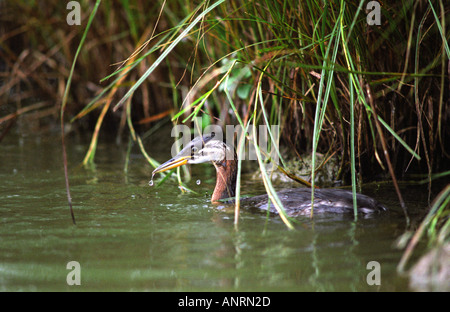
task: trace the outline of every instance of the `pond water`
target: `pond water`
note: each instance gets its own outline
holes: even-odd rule
[[[193,167],[191,180],[186,185],[197,193],[181,193],[175,180],[169,181],[159,187],[148,185],[152,170],[137,148],[132,150],[127,173],[124,169],[127,146],[99,143],[95,167],[88,169],[80,166],[88,144],[67,138],[71,192],[77,224],[72,224],[67,201],[59,136],[21,137],[10,134],[0,143],[0,291],[311,291],[408,291],[408,279],[397,274],[395,270],[403,251],[394,248],[394,242],[404,231],[405,223],[391,186],[373,187],[364,192],[380,200],[393,211],[388,214],[359,220],[355,223],[349,218],[316,215],[313,220],[297,218],[296,230],[290,231],[277,216],[268,217],[263,213],[241,210],[238,228],[235,228],[233,211],[217,208],[210,203],[210,197],[215,181],[214,168],[206,164]],[[426,190],[413,191],[408,187],[409,192],[404,195],[409,205],[417,208],[426,205]],[[165,144],[156,141],[157,150],[152,150],[146,141],[147,152],[162,162],[170,157],[169,140]],[[366,268],[371,260],[380,263],[380,285],[368,285],[367,278],[373,268]],[[74,272],[67,264],[72,261],[80,263],[80,285],[70,286],[67,282],[68,275]],[[244,193],[263,193],[263,185],[244,176],[242,189]]]

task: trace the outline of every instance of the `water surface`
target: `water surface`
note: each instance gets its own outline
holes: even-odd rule
[[[242,210],[237,230],[235,226],[233,212],[213,206],[209,201],[215,181],[214,169],[206,164],[194,167],[192,180],[186,184],[198,194],[181,193],[175,181],[167,181],[162,187],[148,186],[152,170],[136,148],[132,151],[127,173],[124,169],[127,148],[102,142],[97,149],[96,166],[90,169],[79,167],[88,145],[69,139],[68,146],[71,190],[77,225],[72,224],[67,203],[60,143],[59,137],[18,137],[10,134],[0,145],[0,290],[5,291],[288,291],[408,291],[408,280],[394,271],[403,252],[394,248],[394,242],[404,231],[404,219],[396,202],[395,194],[390,186],[372,187],[366,192],[389,206],[395,213],[359,220],[355,223],[352,219],[333,216],[317,216],[312,220],[307,218],[297,219],[296,230],[290,232],[278,217],[268,217],[264,214]],[[77,261],[81,268],[81,286],[68,286],[66,278],[70,271],[65,267],[69,261]],[[372,271],[366,267],[371,260],[380,263],[381,285],[368,285],[366,276]],[[405,194],[408,203],[417,207],[426,204],[425,192],[414,191]],[[259,194],[263,191],[262,183],[245,178],[243,182],[243,193]],[[151,150],[146,144],[148,153],[162,161],[170,157],[170,148],[163,145],[160,151]]]

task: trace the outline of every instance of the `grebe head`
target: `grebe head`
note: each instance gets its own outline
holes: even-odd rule
[[[197,164],[209,162],[212,162],[216,165],[225,165],[226,160],[235,160],[236,156],[233,148],[217,138],[216,134],[214,132],[196,137],[185,146],[176,156],[162,164],[153,171],[152,175],[162,172],[187,164]]]

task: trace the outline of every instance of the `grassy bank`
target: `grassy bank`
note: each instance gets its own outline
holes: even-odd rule
[[[448,67],[448,8],[440,1],[411,1],[381,6],[381,25],[368,25],[365,2],[334,1],[325,3],[313,1],[285,1],[250,2],[230,1],[203,2],[163,1],[152,4],[142,1],[101,2],[76,64],[65,114],[72,127],[91,133],[105,105],[109,108],[105,113],[104,132],[126,136],[125,121],[127,116],[138,131],[147,130],[157,119],[171,113],[175,122],[189,122],[192,112],[210,115],[204,120],[225,125],[248,121],[261,91],[269,123],[282,125],[282,142],[301,154],[311,152],[312,147],[323,153],[336,153],[340,160],[342,169],[336,179],[345,178],[354,146],[355,164],[360,180],[388,170],[382,149],[387,148],[396,175],[402,177],[409,172],[431,173],[447,169],[449,128],[447,111],[449,94]],[[64,3],[55,1],[15,1],[2,4],[1,76],[2,129],[20,114],[38,127],[50,124],[58,118],[61,101],[76,49],[94,6],[93,2],[81,1],[81,26],[69,26],[65,20],[69,12]],[[123,97],[133,85],[136,89],[130,99],[133,104],[128,113]],[[263,123],[261,108],[257,107],[256,123]],[[205,13],[213,4],[218,6]]]

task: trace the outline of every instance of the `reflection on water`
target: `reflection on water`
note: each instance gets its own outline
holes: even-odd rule
[[[198,194],[181,194],[175,182],[169,181],[159,187],[148,185],[152,170],[136,149],[131,156],[127,173],[123,172],[127,151],[115,145],[101,144],[97,150],[96,167],[89,170],[79,167],[87,145],[72,144],[68,145],[71,190],[77,226],[72,225],[66,198],[61,152],[58,139],[19,139],[8,136],[0,145],[0,211],[1,219],[0,242],[0,291],[30,290],[92,290],[124,290],[249,291],[395,291],[408,290],[407,281],[394,272],[402,252],[393,248],[394,241],[404,230],[403,217],[396,206],[395,193],[387,186],[369,193],[391,207],[395,212],[353,222],[350,217],[318,216],[313,220],[305,218],[299,219],[295,231],[289,231],[277,216],[267,218],[265,214],[242,210],[237,231],[235,228],[233,210],[226,207],[219,209],[209,202],[215,180],[213,168],[207,165],[194,167],[192,180],[187,185]],[[70,260],[80,262],[81,286],[70,286],[65,282],[69,270],[65,267]],[[372,271],[366,267],[371,260],[380,263],[381,285],[367,285],[367,275]],[[262,184],[243,179],[243,193],[262,193]],[[423,198],[412,197],[424,192],[412,192],[405,196],[412,203],[426,203]],[[154,157],[157,153],[153,150],[148,152]]]

